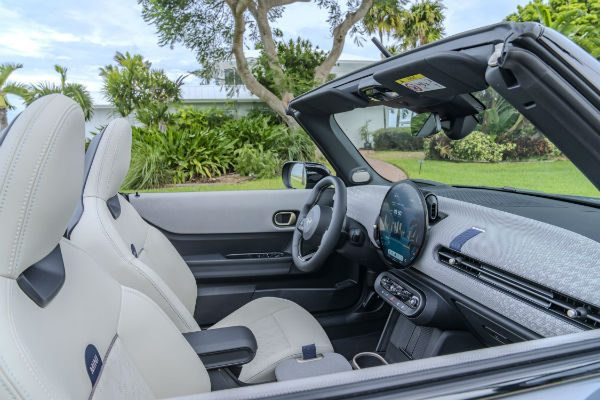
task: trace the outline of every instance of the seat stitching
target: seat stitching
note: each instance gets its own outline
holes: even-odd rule
[[[34,360],[21,342],[16,331],[16,326],[14,322],[14,316],[12,304],[12,295],[15,285],[13,284],[9,284],[7,292],[7,307],[10,332],[19,355],[24,362],[25,366],[40,386],[44,393],[50,398],[55,398],[49,392],[48,388],[45,386],[37,372],[38,368]]]
[[[116,251],[118,255],[121,254],[121,258],[129,265],[133,268],[135,272],[151,284],[151,286],[155,289],[165,302],[180,320],[186,328],[191,329],[193,328],[181,314],[176,310],[160,288],[156,286],[155,282],[151,278],[146,275],[145,271],[134,263],[130,261],[129,257],[124,257],[122,252],[118,244],[114,242],[111,236],[105,227],[101,217],[99,213],[99,207],[95,206],[96,211],[97,219],[101,225],[104,236],[108,239],[112,246]],[[93,196],[97,198],[99,197]]]
[[[22,223],[22,232],[20,235],[18,255],[15,258],[15,267],[22,257],[22,253],[25,240],[24,239],[28,231],[30,221],[33,211],[33,207],[36,203],[40,182],[42,182],[46,172],[47,163],[56,150],[56,144],[58,140],[64,133],[63,127],[71,113],[77,110],[76,106],[74,105],[65,111],[61,119],[57,121],[53,129],[55,134],[48,139],[48,143],[44,147],[44,153],[40,155],[36,165],[38,165],[33,175],[30,179],[34,181],[32,186],[30,186],[29,196],[25,210],[24,219]]]
[[[8,190],[4,190],[9,186],[12,181],[16,169],[16,165],[20,159],[25,144],[29,138],[28,133],[32,125],[34,125],[40,117],[42,111],[48,106],[49,102],[45,102],[39,113],[37,113],[28,121],[24,128],[24,135],[23,133],[9,152],[13,156],[6,162],[10,162],[7,165],[8,170],[1,188],[3,192],[2,200],[0,203],[0,208],[2,208],[8,195]],[[18,233],[21,227],[20,223],[17,228],[17,234],[11,246],[10,254],[8,260],[8,276],[12,276],[14,267],[16,263],[15,260],[15,254],[17,242],[19,239]]]

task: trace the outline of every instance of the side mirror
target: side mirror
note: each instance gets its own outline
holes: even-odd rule
[[[428,137],[434,135],[442,130],[442,124],[441,119],[439,115],[435,113],[423,113],[413,115],[411,119],[411,135],[419,137]]]
[[[314,187],[316,183],[326,176],[332,175],[328,167],[318,163],[306,162],[298,162],[293,161],[285,163],[282,169],[282,179],[285,187],[292,189],[310,189]]]

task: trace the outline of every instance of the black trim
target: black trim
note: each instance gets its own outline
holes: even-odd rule
[[[121,208],[119,200],[119,194],[117,193],[116,195],[110,198],[106,201],[106,204],[112,216],[115,220],[120,216],[121,212]]]
[[[65,270],[60,245],[57,245],[46,257],[29,267],[18,276],[17,283],[24,293],[39,306],[43,308],[49,304],[53,298],[57,295],[65,281]]]
[[[250,329],[244,326],[230,326],[232,327],[219,328],[193,332],[183,333],[184,338],[188,341],[194,350],[202,360],[205,367],[208,370],[233,366],[246,364],[254,359],[257,349],[257,344],[255,336]]]
[[[85,154],[84,167],[84,175],[83,185],[80,198],[75,210],[70,219],[64,236],[69,239],[74,229],[78,223],[84,211],[83,200],[83,195],[89,174],[98,148],[101,140],[106,129],[106,126],[101,132],[92,139]]]

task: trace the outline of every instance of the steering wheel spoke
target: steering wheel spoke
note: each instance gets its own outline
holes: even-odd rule
[[[313,258],[316,253],[316,252],[316,251],[303,256],[299,256],[299,258],[300,260],[305,262],[308,261]]]
[[[328,256],[335,248],[342,230],[346,212],[346,188],[343,181],[339,177],[329,176],[320,180],[314,187],[312,192],[298,217],[293,236],[292,246],[293,262],[300,271],[310,272],[318,269]],[[333,206],[322,204],[326,201],[319,202],[322,192],[333,186]],[[310,253],[302,255],[302,247]]]

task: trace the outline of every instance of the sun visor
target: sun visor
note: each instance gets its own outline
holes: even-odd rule
[[[329,89],[327,90],[310,92],[293,102],[293,109],[305,114],[332,114],[349,111],[355,108],[364,107],[368,106],[368,101],[351,93],[347,93],[336,89]]]
[[[485,79],[485,73],[487,65],[487,57],[491,52],[491,47],[485,46],[484,52],[479,47],[476,53],[484,53],[471,55],[461,52],[443,52],[409,62],[400,64],[391,63],[390,67],[373,75],[374,79],[387,88],[396,91],[402,98],[423,97],[434,99],[447,99],[457,95],[484,90],[487,86]]]

